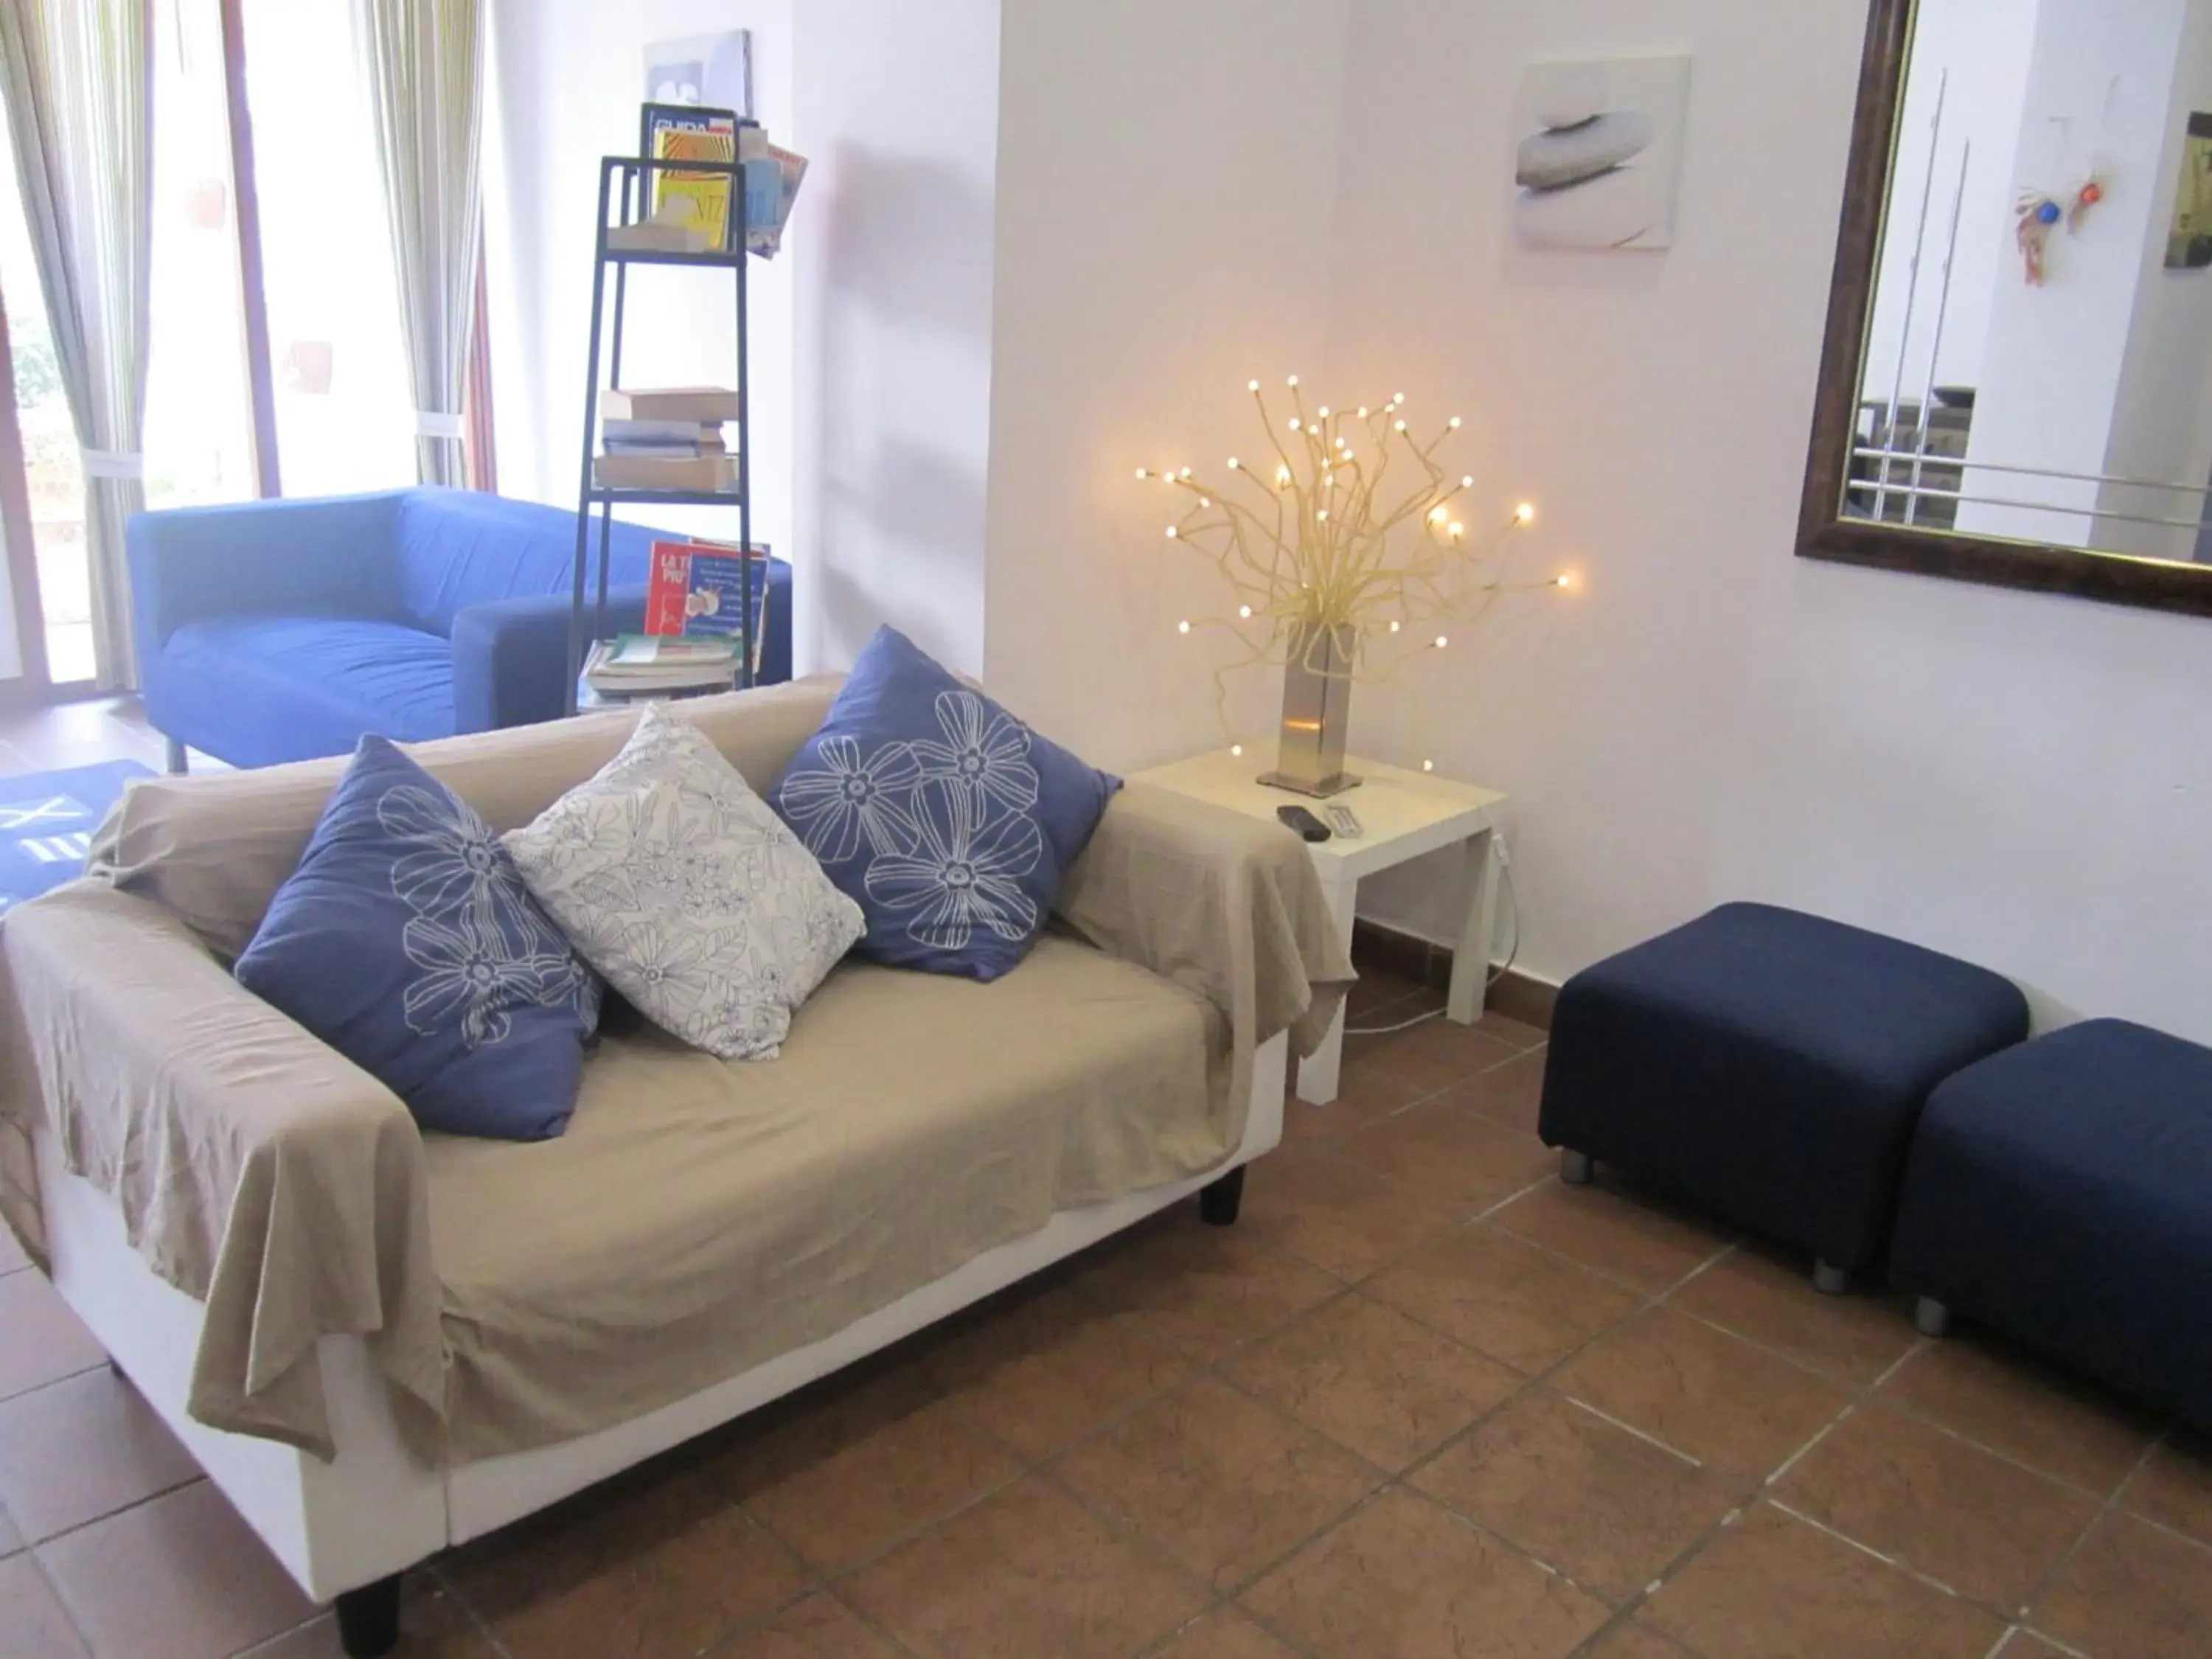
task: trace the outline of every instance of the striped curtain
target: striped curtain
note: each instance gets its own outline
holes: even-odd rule
[[[474,309],[482,199],[478,165],[484,25],[483,0],[353,0],[358,48],[374,121],[386,212],[398,273],[403,333],[417,411],[418,474],[422,483],[460,486],[464,482],[461,401]]]
[[[0,0],[0,69],[15,162],[62,380],[82,450],[86,491],[86,528],[97,683],[106,690],[136,684],[124,526],[144,506],[143,445],[149,326],[153,118],[152,0]]]

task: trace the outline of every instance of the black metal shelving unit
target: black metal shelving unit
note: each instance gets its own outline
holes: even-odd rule
[[[596,595],[589,641],[605,640],[612,514],[617,504],[732,507],[739,515],[738,547],[751,548],[747,289],[750,255],[742,161],[655,160],[651,155],[654,118],[662,114],[727,116],[740,131],[758,125],[730,111],[646,104],[641,110],[639,155],[602,157],[599,188],[592,313],[568,657],[567,709],[575,713],[587,643],[585,626],[593,515],[598,514]],[[598,449],[598,393],[602,385],[619,386],[629,268],[657,265],[731,271],[734,283],[737,420],[737,480],[734,490],[686,490],[601,486],[595,482],[593,463]],[[663,171],[729,174],[732,195],[722,248],[694,252],[610,248],[608,233],[650,216],[653,175]],[[742,611],[738,687],[749,689],[754,682],[753,562],[749,556],[740,560]],[[608,273],[613,271],[611,326],[607,326]]]

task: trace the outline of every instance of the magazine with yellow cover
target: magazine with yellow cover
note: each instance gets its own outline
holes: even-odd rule
[[[659,222],[694,226],[704,234],[706,249],[720,252],[727,246],[733,176],[728,173],[672,168],[657,170],[653,217]],[[655,160],[731,162],[736,158],[735,132],[728,128],[684,128],[668,125],[654,132]]]

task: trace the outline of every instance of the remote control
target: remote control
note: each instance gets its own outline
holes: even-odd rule
[[[1328,826],[1306,808],[1297,805],[1285,805],[1278,808],[1277,816],[1281,822],[1297,832],[1308,842],[1322,842],[1331,839],[1331,832]]]
[[[1342,805],[1331,805],[1325,809],[1328,822],[1337,835],[1347,838],[1358,838],[1364,833],[1359,821],[1349,807]]]

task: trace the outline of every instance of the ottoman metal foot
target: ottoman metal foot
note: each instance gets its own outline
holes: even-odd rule
[[[1824,1261],[1816,1259],[1814,1266],[1813,1280],[1816,1291],[1825,1295],[1839,1297],[1847,1293],[1850,1288],[1850,1279],[1847,1272]]]
[[[1940,1338],[1948,1334],[1951,1323],[1951,1312],[1945,1304],[1930,1297],[1921,1297],[1917,1300],[1915,1310],[1915,1324],[1920,1332],[1930,1337]]]
[[[1589,1185],[1593,1179],[1594,1160],[1589,1155],[1571,1150],[1563,1150],[1561,1156],[1560,1178],[1565,1184],[1576,1186]]]

